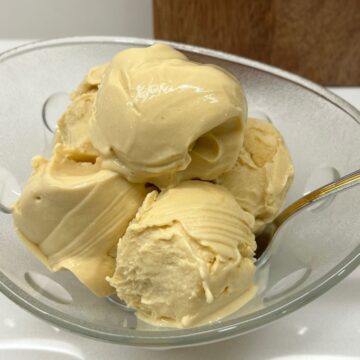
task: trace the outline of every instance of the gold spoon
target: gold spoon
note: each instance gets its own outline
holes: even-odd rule
[[[302,197],[293,203],[280,213],[271,223],[267,224],[263,232],[256,236],[257,247],[256,256],[257,260],[256,262],[257,266],[261,266],[262,264],[266,263],[270,256],[272,251],[272,241],[281,226],[291,217],[299,211],[308,206],[325,198],[336,194],[337,193],[360,184],[360,170],[356,171],[344,176],[337,180],[315,190]]]

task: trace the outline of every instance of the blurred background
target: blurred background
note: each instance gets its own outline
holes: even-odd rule
[[[240,55],[276,66],[296,73],[324,85],[360,85],[360,0],[184,0],[51,0],[0,0],[0,39],[5,41],[49,38],[79,35],[106,35],[144,37],[170,40],[208,47]]]
[[[144,37],[153,37],[152,0],[60,0],[0,0],[0,38],[11,39],[33,39],[62,37],[80,35],[110,35]]]

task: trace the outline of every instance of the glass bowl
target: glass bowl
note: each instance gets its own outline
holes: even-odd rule
[[[102,340],[129,345],[160,348],[176,347],[215,341],[236,336],[267,324],[299,308],[319,296],[346,276],[359,264],[360,202],[360,187],[353,188],[303,211],[287,222],[277,238],[279,246],[268,262],[262,265],[257,272],[258,293],[255,299],[231,316],[206,326],[188,329],[171,329],[154,327],[137,320],[135,314],[112,298],[96,298],[68,272],[51,273],[25,248],[15,233],[9,208],[20,192],[31,172],[31,157],[36,154],[48,155],[51,148],[54,124],[66,105],[66,94],[77,86],[91,66],[106,62],[117,52],[129,47],[151,45],[153,40],[104,37],[86,37],[44,41],[23,46],[0,55],[0,76],[2,83],[0,90],[0,211],[0,237],[1,241],[0,264],[0,289],[6,296],[35,315],[65,329]],[[296,171],[295,180],[287,198],[288,204],[312,189],[358,168],[360,163],[360,113],[344,101],[321,87],[294,75],[269,66],[228,54],[192,46],[170,43],[195,61],[216,64],[227,69],[240,79],[246,93],[250,114],[273,122],[283,135],[292,155]]]

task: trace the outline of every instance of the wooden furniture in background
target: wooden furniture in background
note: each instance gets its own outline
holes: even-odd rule
[[[155,38],[180,42],[212,48],[236,54],[270,64],[298,74],[324,85],[360,85],[360,0],[153,0]]]

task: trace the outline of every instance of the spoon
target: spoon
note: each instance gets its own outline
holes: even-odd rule
[[[271,223],[267,224],[263,232],[256,236],[257,247],[256,254],[256,259],[257,257],[256,266],[261,266],[267,262],[274,250],[274,242],[273,240],[281,227],[287,220],[298,212],[314,203],[360,184],[360,169],[342,177],[337,180],[315,190],[300,198],[281,212]]]

